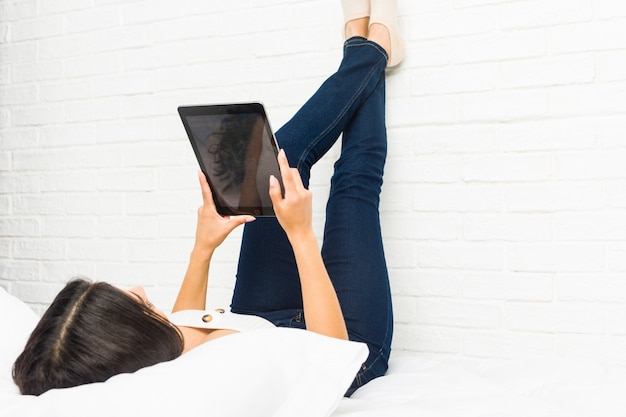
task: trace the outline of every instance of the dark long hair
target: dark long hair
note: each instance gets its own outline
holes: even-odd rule
[[[13,378],[22,394],[37,395],[54,388],[65,388],[93,382],[102,382],[116,374],[133,372],[141,368],[176,358],[182,354],[183,342],[181,332],[167,320],[121,290],[106,283],[94,283],[81,279],[76,279],[69,282],[53,301],[32,333],[23,351],[14,363]]]

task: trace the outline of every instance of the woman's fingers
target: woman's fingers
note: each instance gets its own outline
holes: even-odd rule
[[[229,216],[227,219],[232,225],[231,231],[240,225],[256,220],[255,216],[249,215],[237,215],[235,216]]]
[[[296,168],[291,168],[290,170],[291,172],[294,185],[297,190],[304,190],[305,188],[303,184],[302,179],[299,172]]]
[[[272,202],[274,207],[275,207],[281,202],[282,198],[282,194],[280,184],[276,177],[274,175],[270,175],[269,192],[270,198]]]
[[[298,231],[310,228],[312,207],[311,200],[312,199],[311,192],[305,188],[299,172],[297,169],[289,167],[287,159],[282,149],[277,157],[283,182],[284,190],[284,198],[283,198],[280,185],[277,179],[273,176],[270,177],[270,195],[278,221],[287,233],[289,235]]]
[[[210,215],[221,218],[224,222],[232,224],[232,228],[234,228],[241,224],[255,220],[253,216],[249,215],[229,216],[224,217],[219,215],[212,197],[212,192],[204,174],[200,169],[198,176],[202,194],[203,204],[199,209],[199,215]],[[209,211],[206,211],[207,207]]]
[[[300,191],[305,189],[299,171],[295,168],[290,168],[285,152],[281,149],[278,155],[278,162],[284,187],[285,187],[285,195],[290,190]]]
[[[212,196],[212,192],[209,185],[205,175],[200,169],[198,172],[198,176],[202,194],[203,204],[206,206],[210,206],[214,207],[214,202]]]
[[[283,201],[283,195],[280,183],[274,175],[270,175],[269,184],[269,195],[275,210],[280,210],[280,207]],[[281,149],[278,154],[277,159],[284,187],[285,187],[285,197],[287,194],[287,189],[291,187],[292,182],[291,177],[289,174],[289,165],[284,150]]]
[[[286,193],[288,189],[293,187],[293,182],[291,170],[287,158],[283,149],[281,149],[278,154],[277,159],[281,175],[285,189]]]

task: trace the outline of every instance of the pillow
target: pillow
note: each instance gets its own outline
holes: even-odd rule
[[[37,315],[23,302],[15,297],[6,292],[4,288],[0,287],[0,331],[2,335],[2,341],[0,344],[0,398],[6,394],[17,394],[18,390],[12,379],[11,373],[13,363],[22,350],[29,336],[39,319]]]
[[[148,415],[163,416],[169,415],[193,417],[197,416],[322,417],[330,415],[339,403],[368,353],[367,345],[335,339],[298,329],[271,328],[230,335],[205,344],[172,361],[144,368],[132,374],[119,374],[103,383],[96,383],[65,389],[50,390],[38,397],[16,395],[0,404],[0,415],[7,417],[43,416],[48,417],[102,417]]]

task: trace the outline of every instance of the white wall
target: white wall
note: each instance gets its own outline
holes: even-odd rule
[[[619,0],[400,0],[401,26],[406,42],[407,60],[388,76],[389,159],[383,195],[382,216],[396,311],[395,349],[428,353],[488,357],[543,356],[563,355],[626,364],[626,2]],[[341,54],[341,11],[338,0],[267,1],[147,0],[0,0],[0,284],[41,311],[67,279],[78,274],[124,286],[143,284],[157,304],[171,305],[191,247],[199,196],[195,178],[197,166],[175,109],[179,104],[264,100],[275,128],[284,122],[337,65]],[[228,304],[239,243],[237,233],[218,251],[212,271],[212,302]],[[320,230],[331,159],[314,171],[313,188],[316,193],[316,227]]]

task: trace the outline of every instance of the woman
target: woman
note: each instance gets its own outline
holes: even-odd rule
[[[269,192],[277,218],[255,218],[251,216],[220,217],[216,212],[206,178],[199,175],[204,204],[199,208],[196,236],[188,267],[173,309],[172,322],[149,302],[143,289],[121,290],[104,283],[92,284],[83,280],[71,281],[58,295],[42,318],[14,366],[14,379],[23,394],[39,395],[49,389],[105,380],[114,375],[173,359],[196,346],[238,331],[266,325],[300,327],[329,336],[367,343],[370,353],[347,394],[386,372],[393,327],[390,291],[380,229],[378,206],[386,153],[385,104],[385,66],[398,65],[404,53],[397,32],[395,0],[344,0],[345,34],[344,57],[338,71],[329,78],[293,118],[275,134],[281,149],[278,160],[284,185],[284,198],[276,178],[269,178]],[[208,274],[212,254],[233,229],[245,223],[235,287],[231,307],[233,314],[223,316],[235,320],[235,325],[212,325],[214,312],[201,315],[206,325],[188,325],[189,312],[205,309]],[[307,190],[311,167],[330,149],[343,131],[342,150],[332,177],[323,244],[320,252],[312,226],[311,192]],[[288,159],[296,167],[290,169]]]

